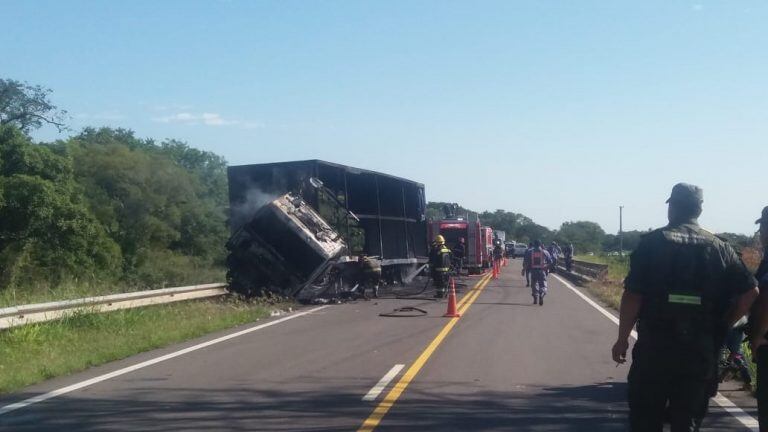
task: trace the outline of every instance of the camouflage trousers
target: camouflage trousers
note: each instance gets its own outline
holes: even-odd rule
[[[531,284],[532,296],[536,297],[543,296],[547,294],[547,276],[544,270],[538,269],[531,269],[530,272]]]

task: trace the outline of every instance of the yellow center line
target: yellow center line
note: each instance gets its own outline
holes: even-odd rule
[[[408,386],[452,329],[460,318],[451,318],[448,322],[408,369],[405,373],[373,411],[369,417],[364,421],[358,432],[370,432],[374,430],[406,389]],[[491,279],[490,275],[486,275],[477,283],[473,289],[468,292],[457,306],[459,313],[463,315],[477,298],[481,292]]]

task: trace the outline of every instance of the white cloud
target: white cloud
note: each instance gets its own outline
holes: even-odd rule
[[[205,112],[200,113],[181,112],[166,116],[153,118],[153,121],[163,123],[174,123],[190,125],[223,126],[238,126],[247,129],[255,129],[264,127],[263,122],[245,121],[224,118],[218,113]]]

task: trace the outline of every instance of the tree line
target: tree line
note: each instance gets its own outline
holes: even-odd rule
[[[481,223],[506,232],[507,239],[527,243],[537,239],[547,244],[555,240],[559,244],[572,243],[577,253],[591,252],[596,253],[607,253],[618,252],[620,248],[626,251],[631,251],[636,248],[642,236],[651,230],[644,231],[636,230],[622,232],[622,237],[617,234],[606,233],[599,224],[589,221],[574,221],[564,222],[558,229],[552,230],[536,223],[528,217],[522,214],[499,209],[492,211],[477,212],[459,206],[459,215],[467,215],[471,218],[479,217]],[[754,237],[731,233],[723,233],[718,235],[739,248],[753,247],[756,241]],[[449,203],[442,202],[429,202],[427,206],[427,219],[439,219],[444,217],[443,207]]]
[[[47,143],[34,143],[28,133],[46,123],[62,128],[64,113],[48,101],[50,91],[11,80],[0,80],[0,288],[60,284],[66,281],[114,281],[142,287],[154,287],[194,281],[196,277],[222,268],[227,231],[226,226],[227,192],[226,161],[218,155],[189,147],[186,143],[174,140],[156,141],[137,138],[132,131],[106,128],[87,128],[68,139]]]

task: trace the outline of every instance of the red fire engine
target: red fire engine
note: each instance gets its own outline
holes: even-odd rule
[[[493,236],[492,228],[481,225],[477,217],[472,221],[455,215],[454,208],[446,208],[446,218],[439,220],[430,220],[428,227],[428,238],[431,245],[436,235],[440,234],[445,238],[447,247],[451,249],[458,243],[460,238],[465,238],[465,253],[464,266],[470,274],[478,274],[490,266]]]

